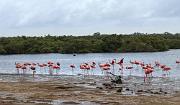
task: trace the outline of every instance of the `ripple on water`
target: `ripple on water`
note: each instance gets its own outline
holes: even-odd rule
[[[37,104],[45,104],[58,105],[101,105],[97,103],[96,102],[84,101],[77,101],[63,100],[51,100],[43,101],[37,100],[39,101],[30,101]]]

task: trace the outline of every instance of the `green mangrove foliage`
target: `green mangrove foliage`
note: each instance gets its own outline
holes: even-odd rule
[[[30,37],[26,36],[10,37],[1,37],[0,40],[0,54],[24,54],[45,53],[87,53],[116,52],[151,52],[162,51],[166,51],[170,49],[179,49],[180,47],[180,34],[172,34],[167,32],[162,34],[149,34],[137,33],[125,35],[126,34],[109,34],[111,35],[105,34],[101,34],[98,32],[92,35],[86,36],[53,36],[49,35],[42,37]]]

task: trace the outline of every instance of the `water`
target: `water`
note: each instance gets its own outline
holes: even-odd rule
[[[119,60],[123,58],[124,58],[124,64],[129,64],[130,59],[132,62],[133,60],[144,61],[144,63],[150,63],[154,64],[154,61],[159,61],[159,62],[168,66],[172,68],[170,76],[173,77],[180,77],[180,65],[178,65],[174,62],[178,59],[180,59],[180,50],[169,50],[171,51],[162,52],[158,52],[150,53],[152,52],[144,53],[96,53],[82,54],[78,54],[75,56],[72,55],[74,54],[32,54],[12,55],[0,55],[0,73],[11,74],[16,74],[17,72],[15,66],[15,62],[24,62],[47,63],[48,61],[59,62],[61,63],[61,69],[59,73],[61,74],[65,74],[70,75],[72,74],[71,68],[68,66],[71,64],[75,64],[76,68],[75,67],[74,73],[75,75],[83,72],[79,69],[79,65],[84,62],[90,62],[94,61],[98,64],[99,63],[104,63],[109,62],[109,60],[115,59]],[[144,74],[142,70],[138,67],[134,66],[136,68],[132,71],[132,75],[137,76],[144,76]],[[95,71],[94,69],[94,74],[99,75],[101,75],[102,74],[100,68],[98,67],[96,67]],[[161,70],[157,70],[152,74],[155,76],[160,76],[162,75],[162,71]],[[40,74],[46,74],[48,73],[47,70],[41,70],[37,69],[37,73]],[[123,75],[129,75],[129,71],[127,70],[125,70]],[[116,74],[120,73],[118,71],[118,65],[115,66]],[[28,72],[26,73],[30,73],[32,72]]]

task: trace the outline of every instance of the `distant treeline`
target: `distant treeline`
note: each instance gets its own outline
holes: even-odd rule
[[[47,35],[43,37],[29,37],[25,36],[9,37],[1,37],[0,40],[0,54],[25,54],[46,53],[99,53],[120,52],[149,52],[166,51],[170,49],[180,49],[180,35],[179,33],[175,34],[172,34],[167,32],[160,34],[155,34],[157,33],[151,34],[138,33],[128,34],[101,34],[98,32],[92,35],[86,36],[55,36]]]

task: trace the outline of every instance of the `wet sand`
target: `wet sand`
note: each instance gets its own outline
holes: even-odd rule
[[[7,75],[0,75],[0,105],[25,105],[23,104],[30,105],[180,105],[180,80],[172,78],[155,78],[148,82],[151,83],[144,83],[143,78],[139,77],[123,77],[123,84],[111,84],[110,79],[100,76],[88,76],[90,77],[76,76],[37,76],[33,79],[31,76]]]

